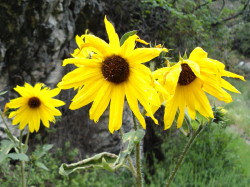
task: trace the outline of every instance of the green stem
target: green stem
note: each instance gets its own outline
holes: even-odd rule
[[[28,129],[27,132],[25,142],[25,147],[28,148],[28,143],[30,135],[30,133]],[[26,176],[27,176],[26,179],[26,186],[28,186],[28,182],[29,178],[30,170],[31,167],[30,166],[28,172]],[[29,164],[28,163],[28,165],[29,165]]]
[[[28,146],[28,142],[30,133],[28,129],[28,131],[26,135],[25,143],[26,147]]]
[[[198,128],[192,135],[188,142],[184,148],[183,152],[182,153],[179,158],[175,167],[171,173],[166,183],[166,187],[170,187],[170,185],[175,176],[185,157],[192,144],[196,138],[204,128],[206,125],[201,124]]]
[[[22,160],[21,163],[21,181],[22,187],[26,187],[25,171],[25,161]],[[19,145],[20,153],[23,153],[22,145],[23,131],[24,130],[21,130],[20,135],[19,141]]]
[[[1,117],[4,124],[6,128],[5,131],[8,136],[15,144],[17,146],[18,141],[17,140],[12,134],[8,126],[3,113],[0,108]]]
[[[132,173],[135,178],[136,178],[137,174],[133,163],[132,159],[130,155],[129,154],[127,158],[128,160],[130,169],[129,167],[129,169]],[[123,129],[121,128],[119,132],[120,132],[121,138],[122,139],[124,135]]]
[[[136,145],[136,152],[135,150],[136,158],[136,174],[137,172],[136,179],[136,186],[138,187],[142,187],[143,185],[143,179],[141,169],[141,157],[140,142]],[[135,130],[139,130],[137,129],[139,128],[137,123],[136,120],[135,116],[133,114],[134,128]]]

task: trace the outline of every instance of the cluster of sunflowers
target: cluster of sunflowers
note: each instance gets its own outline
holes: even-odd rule
[[[24,87],[18,86],[14,89],[22,96],[7,103],[6,107],[15,110],[10,113],[9,118],[13,118],[13,125],[20,124],[20,129],[24,129],[28,124],[30,132],[39,131],[41,120],[44,126],[49,127],[49,122],[55,122],[55,116],[60,116],[61,112],[55,108],[64,105],[64,102],[53,98],[58,95],[61,89],[69,89],[74,88],[77,92],[68,108],[75,110],[93,102],[89,114],[91,120],[98,122],[100,117],[109,105],[110,107],[108,128],[111,133],[121,128],[122,122],[122,117],[125,100],[143,128],[146,128],[145,120],[140,110],[139,103],[145,110],[148,116],[152,118],[157,125],[158,121],[154,116],[155,111],[164,103],[165,107],[164,122],[164,129],[170,128],[178,111],[177,128],[181,127],[186,113],[192,118],[190,119],[195,119],[197,111],[206,118],[214,118],[211,106],[205,92],[225,102],[232,102],[232,97],[224,90],[240,93],[235,87],[221,77],[223,76],[237,78],[244,80],[244,77],[225,70],[224,64],[216,60],[209,58],[206,52],[200,47],[195,48],[191,53],[188,59],[181,58],[179,62],[172,66],[161,68],[153,72],[143,64],[159,56],[161,52],[167,52],[168,50],[160,46],[145,48],[134,48],[137,42],[148,44],[135,34],[129,35],[125,41],[120,40],[113,26],[106,18],[104,20],[109,40],[109,43],[91,34],[85,34],[81,36],[76,36],[76,42],[78,46],[70,58],[64,60],[62,65],[73,64],[77,67],[64,76],[56,89],[50,89],[39,83],[33,87],[26,82]]]

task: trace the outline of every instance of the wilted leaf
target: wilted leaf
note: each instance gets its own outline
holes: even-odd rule
[[[117,155],[111,153],[105,152],[95,155],[94,156],[83,160],[76,163],[69,164],[65,164],[65,163],[60,166],[59,173],[62,175],[66,176],[78,170],[97,169],[104,169],[110,171],[115,171],[117,168],[114,163],[116,161],[117,157]]]

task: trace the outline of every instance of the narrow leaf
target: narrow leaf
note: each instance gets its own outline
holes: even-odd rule
[[[0,91],[0,95],[3,95],[9,91],[2,91],[1,93]]]
[[[53,146],[53,144],[47,144],[43,145],[43,146],[38,148],[33,152],[32,157],[36,160],[40,159],[40,158],[46,154]]]
[[[35,162],[35,165],[38,167],[47,171],[49,171],[49,170],[43,163],[39,162]]]
[[[135,30],[132,30],[134,31],[130,31],[126,33],[121,37],[120,42],[121,47],[123,44],[128,38],[129,37],[137,33],[139,31]]]

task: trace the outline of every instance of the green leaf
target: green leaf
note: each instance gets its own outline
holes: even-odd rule
[[[53,144],[47,144],[43,145],[43,146],[38,148],[33,152],[32,157],[34,160],[38,160],[39,159],[47,153],[53,146]]]
[[[7,154],[5,154],[1,152],[0,153],[0,164],[8,157]]]
[[[198,121],[194,120],[192,120],[191,123],[192,128],[195,130],[197,130],[200,124]]]
[[[29,161],[29,159],[27,155],[23,153],[9,153],[7,156],[12,159],[15,160],[25,161]]]
[[[121,151],[117,160],[115,164],[119,165],[124,163],[127,157],[128,156],[130,155],[136,144],[138,144],[143,138],[145,134],[145,131],[143,129],[139,129],[135,131],[133,130],[129,132],[124,134],[122,139],[124,144],[125,143],[128,142],[128,144],[125,150]]]
[[[49,170],[43,163],[36,161],[35,164],[36,166],[47,171],[49,171]]]
[[[139,31],[135,30],[132,30],[134,31],[130,31],[126,33],[121,37],[120,42],[121,47],[123,44],[128,38],[129,37],[137,33]]]
[[[94,156],[83,160],[76,163],[68,164],[63,163],[60,167],[59,172],[62,175],[66,176],[74,172],[79,170],[96,169],[104,169],[110,171],[114,171],[120,167],[116,166],[114,163],[116,160],[118,156],[114,154],[106,152],[105,152],[95,155]]]
[[[0,91],[0,95],[3,95],[9,91],[2,91],[1,93]]]
[[[12,141],[8,140],[2,140],[1,142],[0,153],[5,154],[7,155],[11,149],[15,147],[15,145]]]

